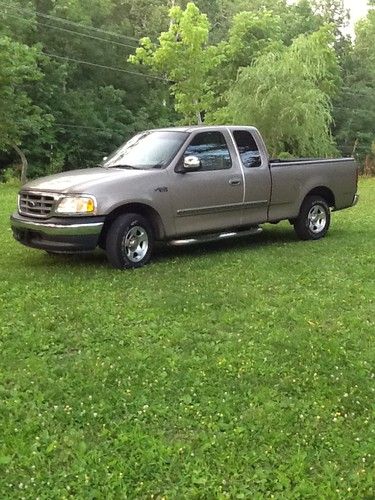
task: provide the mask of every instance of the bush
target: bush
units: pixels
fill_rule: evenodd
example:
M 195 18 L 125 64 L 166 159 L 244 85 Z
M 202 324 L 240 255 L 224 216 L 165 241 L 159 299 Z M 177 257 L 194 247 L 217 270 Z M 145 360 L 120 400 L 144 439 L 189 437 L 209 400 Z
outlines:
M 4 183 L 4 184 L 17 186 L 20 184 L 20 180 L 14 167 L 10 166 L 0 171 L 0 182 Z

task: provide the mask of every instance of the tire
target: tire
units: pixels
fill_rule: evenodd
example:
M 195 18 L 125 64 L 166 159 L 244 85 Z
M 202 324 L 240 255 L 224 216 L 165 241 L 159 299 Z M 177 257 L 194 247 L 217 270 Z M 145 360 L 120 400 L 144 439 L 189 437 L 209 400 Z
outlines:
M 329 229 L 331 216 L 330 209 L 326 201 L 322 197 L 313 195 L 305 198 L 302 204 L 299 214 L 294 223 L 294 229 L 299 239 L 304 240 L 317 240 L 323 238 Z
M 151 224 L 143 216 L 133 213 L 118 216 L 109 228 L 106 239 L 106 252 L 109 263 L 116 269 L 138 268 L 148 263 L 150 259 L 154 245 L 154 237 Z

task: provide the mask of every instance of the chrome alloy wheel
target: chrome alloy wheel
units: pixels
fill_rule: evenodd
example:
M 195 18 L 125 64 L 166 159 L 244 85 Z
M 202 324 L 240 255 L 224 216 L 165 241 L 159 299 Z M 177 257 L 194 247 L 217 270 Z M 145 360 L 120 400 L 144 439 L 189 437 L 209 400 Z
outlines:
M 315 234 L 319 233 L 324 230 L 327 222 L 327 215 L 323 206 L 319 204 L 317 204 L 312 207 L 308 213 L 308 223 L 310 231 Z
M 148 250 L 149 246 L 149 241 L 147 233 L 143 227 L 139 226 L 133 226 L 126 234 L 122 242 L 122 247 L 124 252 L 129 260 L 134 263 L 140 262 L 145 256 Z

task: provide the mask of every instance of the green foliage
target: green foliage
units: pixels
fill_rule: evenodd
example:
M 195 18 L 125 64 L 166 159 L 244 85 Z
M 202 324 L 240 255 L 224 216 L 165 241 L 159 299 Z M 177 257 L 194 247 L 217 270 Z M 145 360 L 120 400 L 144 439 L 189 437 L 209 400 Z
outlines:
M 319 31 L 307 36 L 300 36 L 288 47 L 260 56 L 253 65 L 241 70 L 238 79 L 230 93 L 228 106 L 217 115 L 212 114 L 212 121 L 220 122 L 224 118 L 231 123 L 254 124 L 261 130 L 272 155 L 276 155 L 280 152 L 286 151 L 296 156 L 321 156 L 332 155 L 335 150 L 330 136 L 331 108 L 329 96 L 333 94 L 338 78 L 338 68 L 334 51 L 330 46 L 333 37 L 329 27 L 323 27 Z
M 229 33 L 228 41 L 222 43 L 221 48 L 225 57 L 223 61 L 223 66 L 230 66 L 233 77 L 235 77 L 238 68 L 251 65 L 255 58 L 267 51 L 281 40 L 282 35 L 281 31 L 281 18 L 270 11 L 262 11 L 258 12 L 241 12 L 234 17 Z
M 335 102 L 335 117 L 336 127 L 335 132 L 340 148 L 347 154 L 354 154 L 368 172 L 375 172 L 375 163 L 372 151 L 372 145 L 375 139 L 375 19 L 375 10 L 370 10 L 367 17 L 358 23 L 356 30 L 356 41 L 354 46 L 348 50 L 343 61 L 343 85 L 339 95 Z
M 37 85 L 26 82 L 21 86 L 17 83 L 17 103 L 25 100 L 23 108 L 34 112 L 34 120 L 22 138 L 22 148 L 29 161 L 29 172 L 32 177 L 67 169 L 93 165 L 136 131 L 155 126 L 169 125 L 176 116 L 170 104 L 166 84 L 134 75 L 51 58 L 44 54 L 50 53 L 127 70 L 135 70 L 124 62 L 137 43 L 135 38 L 125 39 L 101 32 L 87 30 L 84 25 L 133 37 L 140 33 L 160 32 L 160 25 L 155 22 L 153 29 L 140 24 L 147 18 L 154 17 L 160 6 L 160 21 L 167 10 L 162 2 L 144 2 L 141 12 L 131 1 L 120 3 L 108 0 L 70 2 L 63 0 L 56 4 L 38 3 L 37 7 L 22 1 L 10 0 L 0 14 L 0 33 L 34 53 L 39 77 Z M 6 122 L 1 118 L 0 128 L 11 132 L 9 124 L 20 130 L 9 108 L 6 115 L 12 117 Z M 43 17 L 56 16 L 80 23 L 82 27 Z M 25 72 L 26 65 L 13 57 L 14 66 Z M 36 18 L 33 14 L 35 7 L 41 15 Z M 36 42 L 38 49 L 32 49 Z M 22 115 L 24 122 L 28 115 Z M 35 121 L 39 113 L 39 123 Z M 103 39 L 89 38 L 91 36 Z
M 141 46 L 136 50 L 136 54 L 129 57 L 129 61 L 136 64 L 145 64 L 172 82 L 170 88 L 175 100 L 175 110 L 183 115 L 183 121 L 189 124 L 202 121 L 202 113 L 208 109 L 211 101 L 211 93 L 207 81 L 208 73 L 215 63 L 214 52 L 207 46 L 210 24 L 205 14 L 201 14 L 198 8 L 192 3 L 188 3 L 185 11 L 178 7 L 171 7 L 169 15 L 171 20 L 169 30 L 161 34 L 156 45 L 148 37 L 141 39 Z
M 310 0 L 300 0 L 294 4 L 294 2 L 281 12 L 282 20 L 282 26 L 283 40 L 285 44 L 290 45 L 295 38 L 302 34 L 310 34 L 319 29 L 324 23 L 323 19 L 315 14 L 312 6 Z
M 16 173 L 16 169 L 12 166 L 10 166 L 2 171 L 1 173 L 0 171 L 0 182 L 8 185 L 13 186 L 19 187 L 20 185 L 19 177 Z
M 82 256 L 52 256 L 22 246 L 11 238 L 8 213 L 15 207 L 17 189 L 0 185 L 0 309 L 1 403 L 0 490 L 3 498 L 80 499 L 217 499 L 374 499 L 374 365 L 373 250 L 375 219 L 374 193 L 375 179 L 360 180 L 361 201 L 355 208 L 334 213 L 329 237 L 317 242 L 297 242 L 288 222 L 268 227 L 259 236 L 184 248 L 159 249 L 154 264 L 133 272 L 119 272 L 108 267 L 103 252 Z
M 349 12 L 345 5 L 344 0 L 311 0 L 311 4 L 314 11 L 322 18 L 324 23 L 333 24 L 335 27 L 335 35 L 340 37 L 343 28 L 348 25 L 349 17 Z
M 27 134 L 36 135 L 42 126 L 42 121 L 41 110 L 31 102 L 26 90 L 26 83 L 39 80 L 42 76 L 37 67 L 38 48 L 32 48 L 14 41 L 6 36 L 0 36 L 0 150 L 6 150 L 12 147 L 13 144 L 19 144 L 23 136 Z
M 277 49 L 281 43 L 281 21 L 280 17 L 270 11 L 261 11 L 259 12 L 242 12 L 235 15 L 231 27 L 229 31 L 228 40 L 220 42 L 216 49 L 217 63 L 210 73 L 210 81 L 214 96 L 210 110 L 215 110 L 215 114 L 221 114 L 220 108 L 223 108 L 227 103 L 227 95 L 229 90 L 237 78 L 237 73 L 240 68 L 249 66 L 254 62 L 255 58 L 270 51 Z
M 346 155 L 354 153 L 367 172 L 375 167 L 371 148 L 375 137 L 374 16 L 373 11 L 358 26 L 354 44 L 342 33 L 348 18 L 342 0 L 300 0 L 294 3 L 281 0 L 197 0 L 195 5 L 185 0 L 170 1 L 160 0 L 60 0 L 56 2 L 41 2 L 22 0 L 0 0 L 0 169 L 18 161 L 15 153 L 3 153 L 18 142 L 29 161 L 29 174 L 33 176 L 79 167 L 93 165 L 137 130 L 172 125 L 181 120 L 185 123 L 205 121 L 224 122 L 234 117 L 227 112 L 237 96 L 237 107 L 243 107 L 241 122 L 257 119 L 268 138 L 277 131 L 281 117 L 287 129 L 283 137 L 271 138 L 271 149 L 293 155 L 298 151 L 329 152 L 332 133 L 341 152 Z M 306 48 L 303 64 L 297 41 L 299 36 L 316 34 L 328 22 L 332 23 L 333 39 L 316 36 L 308 39 L 314 46 Z M 310 69 L 318 61 L 310 59 L 310 51 L 313 56 L 325 60 L 325 77 L 298 77 L 298 64 Z M 262 80 L 260 63 L 277 64 L 284 81 L 290 78 L 282 63 L 287 60 L 287 67 L 293 67 L 290 84 L 286 83 L 265 68 L 268 83 Z M 47 53 L 140 73 L 135 75 L 115 70 L 55 59 Z M 301 117 L 305 100 L 318 103 L 316 111 L 308 104 L 306 118 Z M 267 98 L 249 104 L 249 96 L 263 96 L 266 86 L 269 93 Z M 274 77 L 277 83 L 275 97 L 271 96 L 271 82 Z M 299 123 L 307 130 L 302 147 Z M 150 71 L 166 80 L 144 78 Z M 44 16 L 56 16 L 78 24 L 74 25 Z M 246 74 L 259 89 L 245 85 Z M 333 47 L 337 57 L 327 66 Z M 342 82 L 337 78 L 337 61 L 340 67 Z M 250 116 L 246 110 L 249 106 L 255 109 Z M 288 95 L 288 85 L 297 101 Z M 334 123 L 330 120 L 332 100 Z M 308 133 L 311 138 L 311 146 L 307 147 Z M 137 66 L 127 63 L 129 57 Z M 293 114 L 292 126 L 288 121 Z

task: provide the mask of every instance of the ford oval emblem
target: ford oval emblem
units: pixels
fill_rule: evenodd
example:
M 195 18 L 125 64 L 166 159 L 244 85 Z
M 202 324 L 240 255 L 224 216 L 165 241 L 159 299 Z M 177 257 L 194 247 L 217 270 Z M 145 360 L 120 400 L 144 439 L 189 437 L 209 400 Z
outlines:
M 28 201 L 28 206 L 31 208 L 35 208 L 36 206 L 36 202 L 31 200 Z

